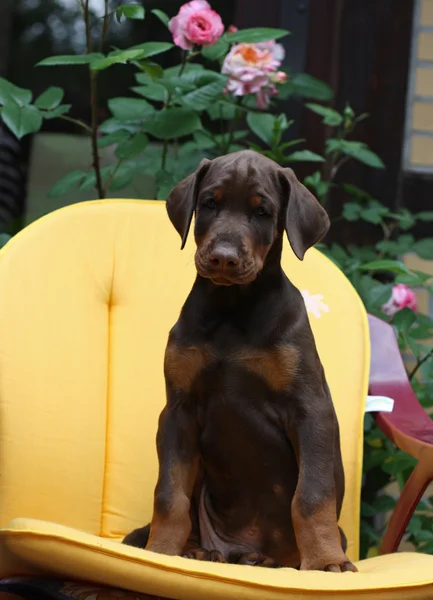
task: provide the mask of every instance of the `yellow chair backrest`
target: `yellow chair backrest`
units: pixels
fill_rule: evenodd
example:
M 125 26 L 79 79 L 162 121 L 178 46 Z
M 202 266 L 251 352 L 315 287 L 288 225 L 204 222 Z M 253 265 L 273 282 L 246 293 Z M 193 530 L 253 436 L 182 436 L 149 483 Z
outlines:
M 150 518 L 157 468 L 155 442 L 158 415 L 166 400 L 162 365 L 167 333 L 176 320 L 195 277 L 193 239 L 181 252 L 179 237 L 169 222 L 163 202 L 112 200 L 77 204 L 45 216 L 12 239 L 0 254 L 0 528 L 14 517 L 28 517 L 56 522 L 116 540 Z M 349 541 L 348 553 L 352 560 L 357 559 L 362 451 L 362 424 L 368 377 L 369 349 L 366 315 L 356 292 L 333 264 L 316 250 L 310 250 L 302 263 L 294 257 L 287 242 L 282 263 L 287 274 L 304 293 L 310 308 L 310 318 L 340 421 L 346 480 L 346 495 L 341 522 Z

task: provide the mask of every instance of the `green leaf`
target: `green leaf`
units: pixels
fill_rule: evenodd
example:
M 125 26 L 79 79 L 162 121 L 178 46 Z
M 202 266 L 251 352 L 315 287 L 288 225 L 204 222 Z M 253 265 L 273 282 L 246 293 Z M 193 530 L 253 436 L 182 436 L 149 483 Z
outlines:
M 111 53 L 106 57 L 93 61 L 90 66 L 91 70 L 96 71 L 103 70 L 115 64 L 121 63 L 125 64 L 129 61 L 133 60 L 137 60 L 139 58 L 144 58 L 142 50 L 138 49 L 131 49 L 120 52 L 115 52 Z
M 101 53 L 88 53 L 90 54 L 78 55 L 58 55 L 46 58 L 36 64 L 35 66 L 55 66 L 72 65 L 76 65 L 91 64 L 93 61 L 103 59 L 104 55 Z
M 213 106 L 208 109 L 207 112 L 211 120 L 215 121 L 220 119 L 225 120 L 231 120 L 235 118 L 237 114 L 237 107 L 233 102 L 220 100 Z
M 156 181 L 158 190 L 157 193 L 157 199 L 165 199 L 171 190 L 178 181 L 174 174 L 170 172 L 164 171 L 158 171 L 156 174 Z
M 362 262 L 368 262 L 372 261 L 376 259 L 376 253 L 372 247 L 365 247 L 359 246 L 352 244 L 348 244 L 347 248 L 351 256 L 358 258 Z
M 396 504 L 396 500 L 392 496 L 386 495 L 380 495 L 375 501 L 374 505 L 377 512 L 389 512 L 394 509 Z
M 96 174 L 93 168 L 89 173 L 85 174 L 85 175 L 80 184 L 79 189 L 83 191 L 88 190 L 96 186 Z M 114 165 L 109 165 L 102 168 L 101 173 L 102 180 L 105 181 L 112 173 L 115 167 Z
M 334 109 L 317 104 L 313 103 L 306 103 L 306 107 L 308 108 L 317 114 L 323 117 L 323 124 L 331 126 L 338 126 L 343 122 L 343 117 L 336 111 Z
M 297 145 L 306 141 L 304 138 L 298 138 L 284 143 L 279 145 L 279 149 L 282 150 L 284 150 L 295 145 Z
M 384 164 L 378 155 L 371 151 L 365 143 L 340 139 L 331 138 L 326 141 L 327 153 L 335 152 L 339 152 L 347 156 L 349 156 L 365 164 L 374 168 L 384 168 Z
M 405 339 L 406 344 L 415 357 L 416 358 L 418 358 L 421 349 L 421 345 L 416 342 L 414 338 L 410 335 L 405 335 L 404 339 Z
M 106 134 L 110 134 L 117 131 L 124 130 L 131 134 L 131 135 L 139 132 L 141 125 L 140 121 L 134 120 L 127 120 L 129 119 L 121 120 L 117 119 L 113 117 L 106 120 L 99 126 L 99 133 Z
M 433 238 L 426 238 L 413 243 L 413 249 L 417 255 L 421 258 L 428 260 L 433 259 Z
M 185 71 L 179 78 L 181 82 L 199 86 L 203 86 L 210 83 L 217 81 L 222 82 L 227 82 L 227 76 L 209 69 L 202 69 L 200 70 L 193 70 Z
M 156 112 L 149 120 L 144 123 L 144 130 L 159 139 L 173 139 L 189 135 L 201 128 L 201 122 L 199 117 L 195 111 L 183 107 L 181 108 L 169 108 Z
M 420 550 L 425 554 L 433 554 L 433 541 L 431 541 L 421 546 Z
M 165 42 L 144 42 L 144 43 L 132 46 L 129 50 L 141 50 L 142 54 L 141 58 L 146 58 L 160 54 L 166 52 L 175 46 L 171 43 Z
M 178 76 L 183 66 L 182 78 L 189 77 L 195 72 L 201 71 L 201 72 L 205 71 L 204 66 L 196 63 L 187 63 L 185 67 L 181 64 L 175 65 L 164 70 L 164 75 L 168 77 L 174 76 Z M 218 76 L 217 72 L 214 74 Z
M 369 504 L 364 501 L 361 501 L 361 516 L 365 518 L 366 517 L 371 517 L 376 515 L 378 511 L 374 508 L 374 506 Z
M 119 120 L 131 121 L 133 120 L 144 119 L 152 115 L 156 112 L 154 107 L 144 99 L 121 97 L 117 97 L 109 100 L 108 105 L 114 117 Z
M 367 303 L 368 307 L 374 307 L 378 308 L 387 302 L 391 295 L 392 291 L 392 284 L 378 284 L 372 286 L 369 290 L 367 294 Z
M 392 321 L 393 326 L 395 326 L 399 331 L 406 332 L 413 325 L 416 320 L 416 315 L 411 309 L 407 308 L 403 308 L 394 314 Z
M 373 224 L 380 224 L 383 219 L 383 215 L 389 212 L 386 208 L 378 207 L 372 207 L 361 210 L 360 215 L 363 220 Z
M 433 221 L 433 211 L 423 211 L 418 213 L 417 213 L 414 215 L 416 219 L 423 221 Z
M 352 202 L 348 202 L 343 205 L 343 210 L 342 215 L 345 220 L 353 222 L 359 220 L 360 217 L 361 207 L 359 204 Z
M 3 121 L 17 138 L 20 139 L 26 134 L 33 133 L 40 130 L 43 120 L 41 113 L 33 106 L 19 106 L 15 101 L 11 100 L 5 104 L 1 112 L 1 117 Z
M 321 175 L 320 171 L 315 171 L 312 175 L 305 177 L 303 182 L 305 186 L 313 190 L 319 198 L 324 198 L 328 191 L 331 184 L 327 181 L 323 181 Z
M 373 540 L 374 542 L 379 543 L 381 542 L 381 538 L 377 531 L 368 523 L 362 520 L 361 525 L 361 526 L 363 533 L 369 537 L 369 539 Z
M 351 196 L 352 196 L 358 200 L 366 200 L 370 198 L 371 197 L 369 193 L 363 190 L 362 190 L 356 186 L 351 184 L 343 184 L 343 189 Z
M 126 187 L 132 183 L 135 174 L 134 169 L 129 166 L 131 165 L 122 165 L 114 174 L 109 184 L 109 191 L 117 191 Z
M 5 79 L 0 77 L 0 104 L 6 104 L 7 101 L 12 99 L 16 103 L 20 106 L 28 105 L 31 101 L 32 97 L 32 92 L 29 90 L 17 87 Z
M 69 173 L 62 178 L 58 181 L 53 186 L 48 193 L 48 196 L 53 198 L 60 196 L 73 189 L 83 180 L 86 175 L 85 171 L 76 170 Z
M 255 135 L 259 138 L 266 144 L 271 148 L 273 144 L 273 135 L 274 130 L 275 118 L 273 115 L 266 113 L 248 112 L 246 121 L 248 125 Z
M 164 86 L 156 83 L 152 83 L 144 86 L 133 86 L 131 89 L 136 93 L 148 99 L 155 101 L 161 102 L 165 102 L 167 96 L 167 92 Z
M 415 216 L 411 212 L 406 209 L 401 209 L 398 213 L 391 215 L 399 222 L 400 228 L 406 230 L 411 228 L 415 225 L 416 221 Z
M 394 260 L 376 260 L 378 261 L 373 261 L 360 266 L 358 270 L 367 271 L 388 271 L 398 273 L 408 273 L 408 269 L 402 262 Z
M 292 153 L 284 158 L 289 162 L 298 162 L 302 161 L 309 162 L 324 162 L 325 160 L 323 157 L 311 151 L 307 150 L 300 150 Z
M 381 251 L 389 254 L 400 255 L 412 250 L 412 247 L 415 240 L 414 236 L 410 234 L 404 234 L 399 236 L 396 240 L 384 240 L 377 243 L 376 248 Z M 418 279 L 417 277 L 413 277 L 413 279 Z
M 145 60 L 139 60 L 139 65 L 143 72 L 143 74 L 148 76 L 152 82 L 159 79 L 163 76 L 164 72 L 163 68 L 158 64 L 145 58 Z M 151 82 L 146 81 L 147 84 Z
M 118 171 L 111 180 L 108 187 L 109 191 L 117 191 L 123 189 L 131 184 L 134 178 L 134 174 L 129 171 L 119 173 Z
M 193 135 L 194 142 L 197 148 L 201 149 L 201 150 L 205 149 L 209 149 L 215 147 L 215 143 L 212 137 L 212 134 L 206 129 L 196 131 Z
M 356 123 L 358 123 L 364 120 L 370 116 L 370 113 L 363 113 L 359 115 L 354 119 Z
M 253 43 L 264 42 L 281 38 L 291 33 L 287 30 L 273 28 L 259 27 L 257 28 L 246 29 L 231 33 L 226 33 L 223 37 L 228 43 Z
M 99 148 L 103 148 L 122 141 L 129 137 L 129 133 L 125 130 L 120 129 L 107 135 L 105 135 L 97 140 L 97 144 Z
M 399 451 L 392 457 L 388 457 L 382 465 L 382 470 L 392 475 L 399 473 L 408 469 L 413 469 L 416 465 L 417 461 L 412 457 L 408 455 L 401 451 Z M 399 313 L 396 313 L 395 317 Z
M 228 42 L 224 38 L 220 38 L 216 43 L 212 45 L 207 47 L 203 47 L 201 52 L 204 57 L 209 60 L 217 60 L 221 58 L 226 55 L 230 47 Z
M 288 81 L 279 87 L 279 98 L 284 99 L 288 98 L 291 95 L 296 95 L 301 97 L 324 101 L 332 100 L 333 92 L 329 85 L 314 77 L 305 73 L 299 73 L 291 76 Z
M 115 151 L 117 158 L 121 160 L 128 160 L 135 158 L 141 154 L 144 150 L 148 144 L 148 140 L 147 136 L 141 133 L 139 133 L 129 139 L 126 139 L 120 142 Z
M 407 527 L 407 531 L 415 535 L 417 535 L 422 529 L 422 521 L 420 517 L 416 515 L 413 515 Z
M 170 20 L 167 14 L 163 11 L 159 9 L 152 9 L 151 12 L 153 14 L 166 26 L 168 27 L 169 21 Z
M 418 542 L 427 541 L 433 541 L 433 531 L 429 530 L 421 530 L 416 534 L 416 538 Z
M 197 86 L 184 78 L 177 76 L 167 76 L 165 73 L 164 76 L 160 79 L 158 83 L 163 86 L 171 96 L 178 96 L 182 93 L 193 91 Z
M 245 138 L 248 134 L 248 130 L 239 130 L 232 133 L 233 140 L 241 140 Z M 221 144 L 226 143 L 228 134 L 216 134 L 213 136 L 217 143 Z M 193 135 L 196 136 L 199 132 Z
M 70 109 L 72 105 L 68 104 L 64 104 L 66 105 L 61 105 L 52 110 L 48 111 L 45 111 L 41 113 L 43 117 L 43 118 L 48 120 L 50 119 L 57 118 L 62 115 L 68 112 L 69 112 Z
M 226 79 L 221 79 L 197 88 L 197 89 L 182 96 L 181 103 L 197 111 L 203 111 L 207 109 L 217 101 L 217 99 L 221 96 L 226 85 Z
M 330 250 L 332 254 L 338 262 L 343 263 L 347 260 L 348 256 L 346 252 L 343 247 L 338 244 L 334 243 L 331 246 Z
M 410 286 L 417 286 L 421 287 L 425 285 L 428 280 L 431 279 L 432 275 L 423 273 L 416 271 L 412 271 L 411 273 L 398 275 L 395 280 L 395 283 L 403 283 Z
M 64 92 L 62 88 L 56 87 L 50 87 L 37 98 L 34 103 L 37 108 L 46 110 L 50 110 L 54 109 L 59 106 L 64 96 Z
M 116 14 L 117 20 L 120 24 L 122 17 L 129 19 L 142 20 L 145 18 L 145 10 L 142 5 L 133 4 L 125 5 L 119 5 L 116 9 Z

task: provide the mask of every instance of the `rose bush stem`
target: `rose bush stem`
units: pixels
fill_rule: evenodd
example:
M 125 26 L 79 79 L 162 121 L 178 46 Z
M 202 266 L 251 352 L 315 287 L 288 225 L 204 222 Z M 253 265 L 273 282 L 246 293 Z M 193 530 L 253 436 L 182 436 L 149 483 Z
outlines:
M 59 115 L 59 117 L 58 118 L 75 124 L 79 126 L 84 129 L 87 133 L 91 134 L 92 131 L 90 127 L 85 123 L 79 119 L 76 119 L 67 115 Z
M 409 380 L 411 381 L 419 369 L 427 360 L 433 356 L 433 348 L 431 348 L 431 349 L 422 359 L 418 359 L 416 364 L 412 370 L 409 374 Z
M 163 144 L 163 149 L 161 161 L 161 170 L 165 172 L 168 149 L 168 139 L 164 139 Z M 188 60 L 188 56 L 186 52 L 183 52 L 182 59 L 181 67 L 180 67 L 178 76 L 180 77 L 183 73 L 185 69 Z M 165 108 L 169 108 L 171 101 L 171 94 L 168 94 L 167 100 L 165 104 Z
M 98 126 L 97 81 L 97 72 L 90 70 L 90 85 L 91 107 L 91 135 L 92 157 L 92 165 L 95 173 L 96 181 L 96 190 L 100 199 L 105 198 L 101 172 L 100 161 L 97 144 Z M 83 16 L 85 24 L 87 52 L 90 54 L 92 51 L 91 26 L 90 19 L 89 0 L 82 1 L 81 4 L 83 12 Z M 102 46 L 106 22 L 105 17 L 103 31 L 101 35 L 101 44 Z M 108 1 L 106 0 L 105 5 L 105 13 L 107 13 Z

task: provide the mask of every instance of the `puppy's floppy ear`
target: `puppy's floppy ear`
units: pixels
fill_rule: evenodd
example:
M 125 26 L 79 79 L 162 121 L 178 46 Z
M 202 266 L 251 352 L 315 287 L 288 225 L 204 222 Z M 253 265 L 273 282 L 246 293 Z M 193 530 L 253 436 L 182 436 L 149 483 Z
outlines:
M 291 169 L 286 168 L 280 170 L 280 181 L 284 195 L 288 198 L 285 224 L 285 228 L 291 247 L 298 259 L 303 260 L 306 251 L 324 237 L 328 230 L 330 225 L 329 217 L 324 209 L 313 195 L 304 185 L 300 183 Z
M 185 246 L 194 211 L 195 211 L 200 184 L 211 163 L 210 159 L 204 158 L 200 163 L 195 172 L 190 175 L 177 184 L 171 191 L 166 200 L 166 207 L 169 218 L 182 239 L 181 250 Z

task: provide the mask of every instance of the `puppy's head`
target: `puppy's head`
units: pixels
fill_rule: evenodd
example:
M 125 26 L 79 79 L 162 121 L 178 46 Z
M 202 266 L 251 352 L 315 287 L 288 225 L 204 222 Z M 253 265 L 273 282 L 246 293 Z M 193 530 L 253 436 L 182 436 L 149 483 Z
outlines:
M 195 214 L 194 234 L 197 247 L 195 258 L 196 267 L 199 274 L 219 285 L 246 284 L 252 282 L 263 268 L 271 248 L 285 230 L 292 248 L 297 257 L 302 260 L 306 251 L 323 237 L 329 228 L 329 220 L 325 211 L 311 193 L 299 182 L 291 169 L 283 168 L 271 160 L 253 151 L 243 151 L 219 157 L 213 160 L 203 159 L 196 171 L 178 184 L 169 194 L 166 205 L 169 217 L 182 239 L 182 249 L 185 244 L 194 212 Z

